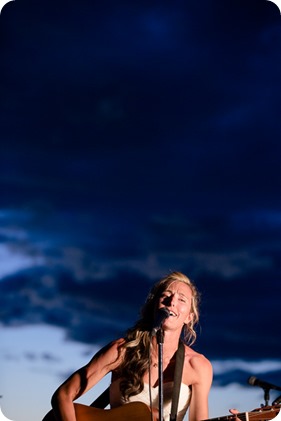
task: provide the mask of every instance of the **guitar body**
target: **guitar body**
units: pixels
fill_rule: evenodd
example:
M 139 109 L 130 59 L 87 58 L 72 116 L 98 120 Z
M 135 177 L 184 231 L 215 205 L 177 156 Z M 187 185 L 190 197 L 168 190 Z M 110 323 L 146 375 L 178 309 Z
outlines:
M 139 402 L 132 402 L 116 408 L 110 409 L 101 409 L 81 404 L 74 403 L 75 412 L 77 421 L 151 421 L 151 413 L 147 405 L 143 403 Z M 56 421 L 53 410 L 50 410 L 44 418 L 43 421 Z

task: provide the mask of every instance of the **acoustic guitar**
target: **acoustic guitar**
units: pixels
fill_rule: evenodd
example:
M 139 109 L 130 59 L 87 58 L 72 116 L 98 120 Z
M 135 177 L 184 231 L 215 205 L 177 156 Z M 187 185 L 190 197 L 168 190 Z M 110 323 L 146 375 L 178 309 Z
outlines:
M 101 409 L 90 406 L 75 403 L 74 406 L 77 421 L 151 421 L 151 412 L 148 406 L 140 402 L 132 402 L 113 409 Z M 242 421 L 264 421 L 273 419 L 278 415 L 281 405 L 276 405 L 274 406 L 268 406 L 256 409 L 250 412 L 240 413 L 236 415 L 229 415 L 202 421 L 235 421 L 237 416 Z M 44 418 L 43 421 L 56 421 L 53 411 L 51 409 Z

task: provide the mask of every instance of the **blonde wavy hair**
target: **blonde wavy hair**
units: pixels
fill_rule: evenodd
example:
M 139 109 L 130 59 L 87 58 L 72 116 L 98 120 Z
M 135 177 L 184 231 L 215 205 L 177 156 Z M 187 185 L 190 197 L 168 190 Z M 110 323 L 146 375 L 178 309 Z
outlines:
M 149 294 L 141 311 L 141 317 L 132 328 L 129 329 L 125 337 L 125 343 L 121 345 L 122 351 L 125 350 L 123 360 L 116 373 L 121 378 L 120 387 L 121 392 L 125 400 L 128 400 L 130 396 L 137 395 L 142 391 L 144 386 L 143 381 L 143 377 L 149 368 L 149 351 L 151 339 L 150 334 L 153 326 L 155 311 L 157 305 L 162 294 L 172 282 L 178 281 L 184 283 L 190 287 L 192 294 L 191 312 L 193 316 L 191 320 L 188 324 L 184 324 L 182 331 L 182 339 L 185 344 L 192 345 L 196 339 L 195 325 L 199 322 L 199 294 L 196 287 L 187 276 L 180 272 L 172 272 L 154 285 Z

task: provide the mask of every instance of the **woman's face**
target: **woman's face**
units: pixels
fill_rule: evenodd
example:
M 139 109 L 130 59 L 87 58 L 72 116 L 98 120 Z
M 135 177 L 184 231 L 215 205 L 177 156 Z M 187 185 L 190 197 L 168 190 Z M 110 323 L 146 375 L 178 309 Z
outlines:
M 170 311 L 170 316 L 164 320 L 163 324 L 163 328 L 176 330 L 177 329 L 182 329 L 183 325 L 187 324 L 191 321 L 193 317 L 192 308 L 192 290 L 188 285 L 183 282 L 179 281 L 174 281 L 167 286 L 160 296 L 158 304 L 158 308 L 166 307 Z

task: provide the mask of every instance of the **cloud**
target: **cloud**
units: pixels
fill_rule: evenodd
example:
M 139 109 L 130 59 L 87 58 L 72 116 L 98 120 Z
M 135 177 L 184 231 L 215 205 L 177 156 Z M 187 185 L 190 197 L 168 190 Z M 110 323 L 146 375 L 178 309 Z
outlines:
M 269 360 L 251 361 L 235 359 L 230 359 L 228 360 L 213 360 L 212 363 L 214 370 L 217 375 L 233 370 L 243 370 L 251 373 L 256 375 L 263 374 L 270 371 L 279 371 L 281 368 L 281 360 Z
M 78 281 L 89 278 L 102 279 L 115 276 L 116 272 L 129 271 L 142 273 L 150 279 L 156 279 L 171 270 L 184 267 L 189 275 L 196 277 L 202 273 L 215 274 L 225 279 L 231 279 L 258 270 L 271 270 L 278 267 L 279 246 L 276 237 L 280 229 L 280 216 L 277 211 L 268 209 L 243 212 L 234 210 L 230 213 L 221 216 L 217 213 L 201 212 L 195 216 L 192 209 L 172 211 L 168 208 L 157 212 L 151 210 L 151 214 L 143 212 L 140 219 L 138 213 L 131 215 L 129 208 L 121 212 L 117 207 L 114 216 L 97 209 L 93 212 L 84 210 L 60 211 L 36 206 L 28 210 L 28 219 L 24 220 L 25 211 L 18 211 L 19 217 L 11 210 L 3 212 L 7 215 L 3 220 L 1 251 L 7 258 L 2 270 L 10 270 L 2 274 L 14 273 L 27 267 L 46 266 L 51 269 L 59 268 L 71 273 Z M 52 282 L 51 278 L 46 275 L 44 282 Z
M 69 337 L 81 342 L 101 345 L 122 334 L 135 322 L 153 279 L 141 272 L 126 270 L 116 270 L 113 276 L 80 278 L 75 278 L 75 273 L 59 267 L 55 269 L 45 267 L 26 270 L 1 280 L 1 319 L 3 324 L 14 326 L 32 323 L 44 323 L 65 328 Z M 271 286 L 275 291 L 274 296 L 265 294 L 265 278 L 269 288 L 270 271 L 259 268 L 242 275 L 235 274 L 229 279 L 203 271 L 196 278 L 196 284 L 202 293 L 201 318 L 196 349 L 213 358 L 243 357 L 250 358 L 278 358 L 281 339 L 274 333 L 278 327 L 279 313 L 278 295 L 279 285 L 273 277 Z M 262 326 L 266 326 L 262 339 L 260 334 Z
M 224 360 L 212 360 L 212 364 L 214 373 L 213 386 L 225 386 L 232 383 L 238 383 L 245 386 L 248 385 L 248 380 L 251 375 L 253 375 L 265 381 L 271 382 L 273 384 L 280 385 L 281 363 L 281 359 L 269 360 L 251 360 L 228 359 Z
M 1 285 L 2 296 L 1 303 L 1 319 L 3 324 L 18 326 L 33 323 L 45 323 L 65 328 L 69 333 L 70 337 L 76 340 L 89 343 L 103 343 L 124 332 L 138 317 L 140 308 L 145 297 L 144 291 L 146 278 L 136 275 L 132 276 L 128 273 L 120 273 L 119 276 L 105 281 L 89 279 L 82 282 L 73 278 L 71 274 L 61 271 L 45 274 L 49 271 L 45 268 L 25 271 L 14 276 L 2 280 Z M 135 291 L 137 283 L 139 292 L 136 297 Z M 141 293 L 143 290 L 143 298 Z
M 12 324 L 36 323 L 43 322 L 64 327 L 74 339 L 90 342 L 97 337 L 101 343 L 121 334 L 136 320 L 140 308 L 151 284 L 172 270 L 181 270 L 195 280 L 203 296 L 201 325 L 202 331 L 198 340 L 198 348 L 206 349 L 212 357 L 220 351 L 216 341 L 224 343 L 223 355 L 230 356 L 238 355 L 250 357 L 253 351 L 258 359 L 268 356 L 277 357 L 279 341 L 275 333 L 279 316 L 278 292 L 279 288 L 280 255 L 279 244 L 276 239 L 280 227 L 278 212 L 268 210 L 263 212 L 234 212 L 221 218 L 203 214 L 195 216 L 181 213 L 174 216 L 168 213 L 139 221 L 137 216 L 116 215 L 116 223 L 107 224 L 107 214 L 67 213 L 46 212 L 40 209 L 29 210 L 29 218 L 23 218 L 23 214 L 5 211 L 5 229 L 2 233 L 2 248 L 9 251 L 7 263 L 10 268 L 9 276 L 3 276 L 0 286 L 2 291 L 2 307 L 1 311 L 3 323 Z M 266 323 L 266 341 L 260 341 L 260 328 Z M 25 261 L 31 262 L 28 267 L 14 264 L 18 256 Z M 265 285 L 267 290 L 272 290 L 275 294 L 266 294 Z

